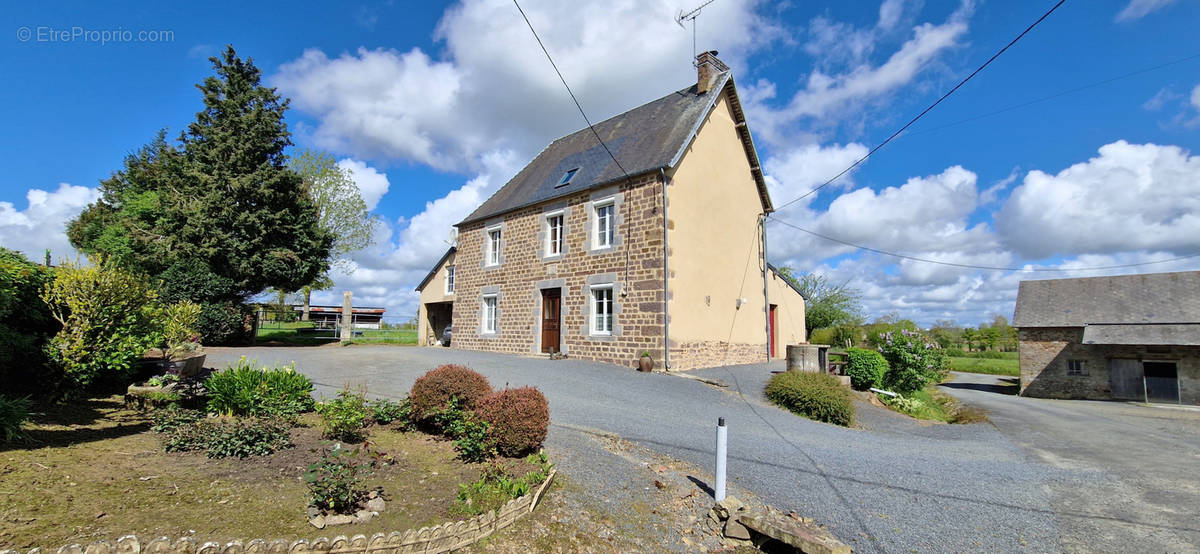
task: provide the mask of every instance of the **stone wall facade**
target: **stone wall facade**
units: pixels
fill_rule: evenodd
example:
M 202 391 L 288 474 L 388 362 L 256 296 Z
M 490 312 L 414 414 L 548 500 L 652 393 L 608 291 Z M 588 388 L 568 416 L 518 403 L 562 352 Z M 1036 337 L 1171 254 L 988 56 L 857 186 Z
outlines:
M 698 341 L 679 344 L 673 344 L 671 350 L 671 364 L 673 369 L 679 370 L 766 362 L 767 357 L 766 344 L 755 344 L 733 343 L 722 341 Z M 783 348 L 780 344 L 776 348 Z
M 1019 328 L 1020 395 L 1051 398 L 1113 399 L 1109 367 L 1113 359 L 1135 360 L 1139 362 L 1165 361 L 1176 363 L 1181 404 L 1200 404 L 1200 347 L 1184 346 L 1095 345 L 1082 343 L 1083 327 L 1065 327 L 1061 328 Z M 1083 374 L 1072 375 L 1067 368 L 1071 360 L 1082 362 Z
M 542 204 L 521 208 L 495 218 L 463 225 L 459 229 L 456 265 L 456 297 L 453 308 L 452 347 L 527 355 L 542 353 L 543 290 L 557 290 L 561 298 L 560 352 L 572 358 L 595 360 L 633 367 L 642 351 L 648 351 L 661 364 L 664 331 L 663 234 L 661 182 L 657 174 L 645 174 L 625 183 L 579 193 Z M 614 323 L 611 334 L 592 334 L 589 322 L 592 288 L 612 287 Z M 592 245 L 595 204 L 611 202 L 615 205 L 615 239 L 610 247 Z M 562 255 L 548 255 L 545 231 L 547 216 L 563 215 L 565 247 Z M 502 253 L 500 264 L 490 266 L 484 263 L 488 230 L 501 229 Z M 496 333 L 488 333 L 482 328 L 484 295 L 497 298 Z

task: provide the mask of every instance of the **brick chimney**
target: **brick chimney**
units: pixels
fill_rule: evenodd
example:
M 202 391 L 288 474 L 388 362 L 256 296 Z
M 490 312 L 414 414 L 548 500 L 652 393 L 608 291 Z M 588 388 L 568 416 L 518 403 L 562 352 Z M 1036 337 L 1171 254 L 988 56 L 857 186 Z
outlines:
M 718 53 L 715 49 L 701 53 L 696 57 L 697 79 L 697 93 L 702 94 L 706 93 L 712 85 L 715 77 L 721 73 L 729 70 L 729 67 L 716 57 Z

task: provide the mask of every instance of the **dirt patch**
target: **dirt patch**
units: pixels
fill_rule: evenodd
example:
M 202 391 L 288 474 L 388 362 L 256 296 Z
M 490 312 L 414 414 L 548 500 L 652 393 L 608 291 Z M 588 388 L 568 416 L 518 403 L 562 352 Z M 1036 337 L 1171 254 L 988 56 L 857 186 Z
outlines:
M 60 546 L 134 534 L 144 537 L 195 537 L 201 541 L 247 540 L 254 538 L 294 538 L 397 531 L 458 519 L 449 512 L 460 484 L 478 479 L 481 466 L 459 463 L 451 443 L 418 433 L 401 432 L 389 427 L 372 427 L 368 435 L 373 448 L 391 456 L 395 463 L 378 466 L 365 485 L 383 488 L 388 508 L 368 523 L 318 530 L 308 525 L 305 510 L 309 495 L 302 475 L 329 442 L 321 438 L 316 416 L 308 413 L 291 433 L 296 447 L 265 457 L 243 459 L 209 459 L 201 452 L 163 453 L 159 435 L 150 431 L 146 416 L 124 408 L 120 396 L 56 408 L 39 417 L 31 434 L 38 442 L 31 447 L 0 452 L 0 547 L 56 549 Z M 518 462 L 513 470 L 525 468 Z

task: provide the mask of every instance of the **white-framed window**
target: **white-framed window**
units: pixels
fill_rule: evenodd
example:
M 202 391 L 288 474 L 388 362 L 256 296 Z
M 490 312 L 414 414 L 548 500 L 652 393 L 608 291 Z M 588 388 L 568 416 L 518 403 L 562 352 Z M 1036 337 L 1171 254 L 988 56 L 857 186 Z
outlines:
M 1077 376 L 1083 376 L 1088 375 L 1086 366 L 1084 360 L 1068 360 L 1067 363 L 1068 375 Z
M 546 249 L 546 256 L 552 256 L 561 255 L 564 250 L 564 238 L 563 234 L 564 226 L 564 214 L 560 212 L 546 216 L 546 236 L 547 240 Z
M 485 265 L 492 266 L 499 265 L 500 261 L 501 241 L 501 228 L 497 227 L 496 228 L 488 229 L 485 250 Z
M 593 204 L 594 214 L 594 225 L 593 244 L 595 248 L 603 248 L 612 246 L 615 238 L 615 203 L 612 199 Z
M 614 322 L 613 309 L 613 289 L 611 285 L 591 287 L 591 335 L 612 335 Z
M 497 311 L 498 297 L 495 295 L 488 295 L 483 297 L 483 302 L 481 324 L 481 329 L 483 333 L 495 333 L 497 326 Z
M 449 295 L 454 293 L 455 279 L 455 266 L 449 265 L 446 269 L 445 290 L 445 294 Z

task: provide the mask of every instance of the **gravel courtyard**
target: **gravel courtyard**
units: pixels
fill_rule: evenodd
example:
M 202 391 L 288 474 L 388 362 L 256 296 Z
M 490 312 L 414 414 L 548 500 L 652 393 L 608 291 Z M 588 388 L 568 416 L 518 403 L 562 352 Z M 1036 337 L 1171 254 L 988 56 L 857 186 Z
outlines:
M 594 437 L 613 435 L 704 468 L 711 468 L 715 419 L 725 417 L 729 426 L 729 478 L 733 490 L 744 489 L 779 508 L 814 518 L 859 552 L 1029 551 L 1040 552 L 1114 550 L 1197 551 L 1200 529 L 1193 516 L 1200 508 L 1200 489 L 1194 468 L 1200 463 L 1200 414 L 1113 403 L 1079 403 L 1019 398 L 992 392 L 991 385 L 966 378 L 946 390 L 988 410 L 993 423 L 966 425 L 923 425 L 866 404 L 859 405 L 863 429 L 846 429 L 808 421 L 769 405 L 760 392 L 771 370 L 782 370 L 782 362 L 690 372 L 728 384 L 727 389 L 671 374 L 647 374 L 596 362 L 539 359 L 450 349 L 378 346 L 209 348 L 208 366 L 221 367 L 244 355 L 264 363 L 296 361 L 296 368 L 315 380 L 318 395 L 332 396 L 341 386 L 365 386 L 371 395 L 403 397 L 419 375 L 441 363 L 461 363 L 485 374 L 495 387 L 534 385 L 550 400 L 552 424 L 547 446 L 566 474 L 619 504 L 637 496 L 645 485 L 616 454 L 599 447 Z M 1071 425 L 1042 424 L 1042 418 L 1060 419 L 1074 413 Z M 1120 445 L 1129 436 L 1136 453 Z M 1091 419 L 1103 420 L 1101 426 L 1088 430 Z M 711 474 L 700 474 L 698 480 L 711 483 Z M 1161 418 L 1170 420 L 1168 432 L 1163 432 Z M 1110 464 L 1125 456 L 1124 466 Z

